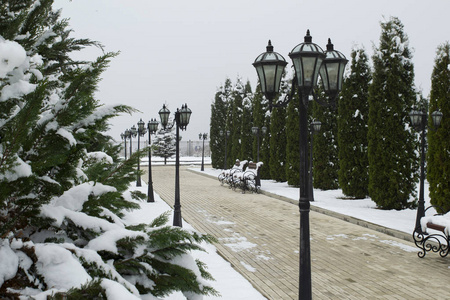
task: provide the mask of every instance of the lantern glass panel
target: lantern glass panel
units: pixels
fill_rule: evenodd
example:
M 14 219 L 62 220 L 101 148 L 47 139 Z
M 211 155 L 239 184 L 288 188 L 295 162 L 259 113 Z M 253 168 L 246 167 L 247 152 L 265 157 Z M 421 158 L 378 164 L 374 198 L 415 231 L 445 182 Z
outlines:
M 443 115 L 443 113 L 439 111 L 434 111 L 432 114 L 432 118 L 433 126 L 434 124 L 435 128 L 438 128 L 440 126 Z
M 416 111 L 412 111 L 409 115 L 411 120 L 411 124 L 416 127 L 420 125 L 422 121 L 422 114 L 420 112 Z

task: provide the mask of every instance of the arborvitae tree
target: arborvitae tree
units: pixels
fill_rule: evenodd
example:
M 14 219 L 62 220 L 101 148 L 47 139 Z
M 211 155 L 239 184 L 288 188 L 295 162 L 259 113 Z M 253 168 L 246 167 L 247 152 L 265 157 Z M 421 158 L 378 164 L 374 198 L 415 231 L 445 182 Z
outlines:
M 338 140 L 339 162 L 339 185 L 345 195 L 351 197 L 358 199 L 365 198 L 368 194 L 369 175 L 368 170 L 369 166 L 367 150 L 368 144 L 367 140 L 369 107 L 368 102 L 368 91 L 371 78 L 371 74 L 368 59 L 365 51 L 362 47 L 361 49 L 353 49 L 351 55 L 352 61 L 349 76 L 345 79 L 338 104 Z
M 245 87 L 244 94 L 245 96 L 243 100 L 243 108 L 241 120 L 241 140 L 240 159 L 252 161 L 256 161 L 256 157 L 253 157 L 253 142 L 252 129 L 253 125 L 252 118 L 252 99 L 253 97 L 251 89 L 250 82 L 248 81 Z
M 214 102 L 211 106 L 210 133 L 210 144 L 212 167 L 215 168 L 223 168 L 224 164 L 225 154 L 224 152 L 225 148 L 225 144 L 224 137 L 220 135 L 221 130 L 223 133 L 226 129 L 226 103 L 223 101 L 222 92 L 223 87 L 216 92 Z
M 227 155 L 226 168 L 230 168 L 235 162 L 237 158 L 233 158 L 232 148 L 233 148 L 232 132 L 233 120 L 233 90 L 232 81 L 228 78 L 227 78 L 221 94 L 222 100 L 224 102 L 226 109 L 225 129 L 223 130 L 224 134 L 221 139 L 224 139 L 224 145 L 226 136 L 225 132 L 230 130 L 230 136 L 228 136 L 226 144 L 226 153 Z
M 71 38 L 67 20 L 60 20 L 59 12 L 52 11 L 53 0 L 5 1 L 0 3 L 0 162 L 0 253 L 9 260 L 9 272 L 0 280 L 0 297 L 7 299 L 30 298 L 45 298 L 57 289 L 57 299 L 77 299 L 89 297 L 106 300 L 106 294 L 113 292 L 110 285 L 100 284 L 106 281 L 129 291 L 130 297 L 137 298 L 141 292 L 163 297 L 176 289 L 185 293 L 203 294 L 216 293 L 212 288 L 201 283 L 197 275 L 208 278 L 202 263 L 193 261 L 194 268 L 188 268 L 177 263 L 178 258 L 188 256 L 190 250 L 200 249 L 199 242 L 212 241 L 211 237 L 164 225 L 168 218 L 164 215 L 150 223 L 130 226 L 122 219 L 124 211 L 140 207 L 143 195 L 128 190 L 130 183 L 136 179 L 135 167 L 140 156 L 147 151 L 136 152 L 129 160 L 120 161 L 118 157 L 120 146 L 103 133 L 109 128 L 109 119 L 121 113 L 134 111 L 126 106 L 102 106 L 94 96 L 97 84 L 114 53 L 107 53 L 92 62 L 71 60 L 72 52 L 97 43 L 88 40 Z M 80 288 L 54 287 L 49 269 L 66 258 L 78 273 L 83 271 L 88 282 Z
M 153 156 L 164 157 L 164 164 L 167 164 L 167 159 L 175 155 L 176 153 L 176 135 L 174 132 L 175 128 L 170 129 L 162 129 L 158 131 L 154 138 L 152 142 L 153 146 Z M 181 141 L 181 136 L 180 139 Z
M 414 69 L 411 60 L 411 53 L 408 46 L 408 39 L 403 30 L 404 26 L 398 18 L 392 17 L 389 21 L 381 22 L 382 31 L 379 46 L 375 51 L 373 58 L 374 71 L 372 84 L 369 88 L 368 152 L 369 166 L 369 195 L 381 209 L 401 209 L 411 206 L 416 189 L 418 163 L 417 154 L 415 150 L 415 137 L 410 127 L 405 125 L 409 122 L 409 113 L 413 108 L 416 97 L 414 85 Z
M 270 179 L 270 163 L 269 165 L 270 157 L 270 113 L 267 100 L 261 92 L 261 88 L 259 83 L 258 83 L 253 99 L 253 126 L 261 128 L 265 126 L 268 129 L 266 135 L 260 137 L 259 151 L 260 157 L 260 161 L 264 164 L 261 170 L 261 178 L 266 179 Z M 257 157 L 257 140 L 258 139 L 254 138 L 253 143 L 253 157 Z
M 269 162 L 270 166 L 270 174 L 272 179 L 276 181 L 282 182 L 286 181 L 285 163 L 286 161 L 286 107 L 277 107 L 273 108 L 271 116 L 270 137 L 270 158 Z
M 230 165 L 237 160 L 236 159 L 244 160 L 245 158 L 240 158 L 241 152 L 241 135 L 242 135 L 241 131 L 243 110 L 243 99 L 245 96 L 245 88 L 239 76 L 232 92 L 232 101 L 230 107 L 232 111 L 231 115 L 232 117 L 231 123 L 229 128 L 231 132 L 230 143 L 232 146 L 228 159 L 231 159 Z
M 441 208 L 437 209 L 442 213 L 450 211 L 450 112 L 450 44 L 447 42 L 438 47 L 432 77 L 432 81 L 430 97 L 430 105 L 429 114 L 437 110 L 443 113 L 443 118 L 438 131 L 428 130 L 428 169 L 427 178 L 430 185 L 429 187 L 431 203 Z M 427 117 L 429 122 L 428 127 L 433 129 L 431 114 Z
M 298 187 L 300 183 L 300 165 L 299 134 L 300 130 L 299 115 L 299 104 L 298 93 L 296 92 L 293 99 L 288 103 L 286 117 L 286 167 L 285 169 L 286 173 L 286 177 L 288 184 Z
M 338 172 L 339 168 L 337 134 L 337 118 L 336 114 L 337 110 L 332 106 L 322 106 L 315 101 L 312 103 L 312 116 L 310 122 L 314 119 L 322 123 L 320 132 L 314 135 L 313 140 L 313 187 L 324 190 L 337 189 L 338 187 Z M 308 128 L 309 136 L 309 141 L 311 138 L 311 128 Z M 318 88 L 318 94 L 323 94 L 322 90 Z

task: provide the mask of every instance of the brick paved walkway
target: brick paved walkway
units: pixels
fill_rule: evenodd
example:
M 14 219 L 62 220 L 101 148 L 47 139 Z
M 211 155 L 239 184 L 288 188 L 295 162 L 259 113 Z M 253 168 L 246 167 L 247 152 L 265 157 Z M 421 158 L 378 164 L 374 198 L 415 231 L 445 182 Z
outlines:
M 220 185 L 217 179 L 198 174 L 181 167 L 180 177 L 182 214 L 183 219 L 199 231 L 214 235 L 220 241 L 216 246 L 218 251 L 238 271 L 252 283 L 254 287 L 269 299 L 298 299 L 298 260 L 299 238 L 299 215 L 298 206 L 260 194 L 243 194 Z M 310 214 L 313 299 L 450 299 L 450 257 L 442 258 L 434 254 L 429 254 L 423 259 L 417 258 L 417 248 L 412 243 L 322 214 L 312 211 Z M 155 191 L 172 207 L 174 199 L 174 166 L 156 166 L 152 168 Z

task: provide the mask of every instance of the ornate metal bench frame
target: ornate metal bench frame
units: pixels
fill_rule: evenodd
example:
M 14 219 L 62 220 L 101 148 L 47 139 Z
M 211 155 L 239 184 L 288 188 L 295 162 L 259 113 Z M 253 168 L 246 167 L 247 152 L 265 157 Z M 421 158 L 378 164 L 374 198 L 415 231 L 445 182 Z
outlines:
M 432 252 L 439 253 L 440 257 L 445 257 L 449 254 L 450 246 L 450 235 L 447 234 L 444 226 L 439 225 L 428 222 L 427 224 L 427 228 L 435 230 L 441 233 L 432 233 L 422 232 L 421 228 L 415 228 L 413 235 L 414 240 L 417 247 L 421 249 L 418 253 L 418 257 L 423 258 L 426 254 L 426 252 Z M 430 206 L 425 210 L 425 214 L 428 209 L 434 206 Z

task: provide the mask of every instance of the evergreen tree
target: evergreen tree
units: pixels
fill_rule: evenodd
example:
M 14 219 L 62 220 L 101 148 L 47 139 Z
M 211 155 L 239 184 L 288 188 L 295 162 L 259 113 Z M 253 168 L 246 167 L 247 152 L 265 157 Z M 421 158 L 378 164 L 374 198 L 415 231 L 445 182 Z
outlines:
M 41 271 L 56 261 L 70 260 L 71 266 L 84 270 L 88 282 L 80 288 L 67 289 L 59 287 L 56 297 L 69 299 L 89 297 L 104 299 L 111 290 L 102 283 L 107 281 L 125 287 L 135 298 L 141 293 L 151 293 L 156 296 L 163 296 L 177 290 L 187 294 L 215 294 L 214 289 L 199 282 L 198 273 L 204 278 L 210 277 L 201 262 L 193 262 L 192 268 L 179 265 L 177 258 L 188 256 L 190 250 L 200 249 L 199 242 L 213 241 L 212 237 L 165 225 L 168 216 L 162 216 L 151 223 L 129 226 L 123 221 L 124 211 L 140 207 L 144 195 L 134 192 L 127 193 L 130 182 L 135 182 L 137 161 L 147 151 L 135 152 L 129 160 L 123 161 L 118 160 L 120 146 L 103 133 L 109 128 L 109 119 L 121 113 L 134 111 L 128 106 L 102 106 L 94 96 L 98 81 L 115 53 L 107 53 L 92 62 L 71 60 L 72 52 L 97 44 L 89 40 L 71 38 L 67 20 L 60 20 L 59 12 L 52 11 L 53 0 L 25 1 L 1 1 L 0 6 L 0 150 L 0 252 L 7 253 L 17 272 L 1 278 L 0 295 L 4 299 L 29 298 L 29 291 L 37 298 L 46 298 L 54 287 L 48 273 Z
M 392 17 L 389 21 L 381 22 L 382 31 L 379 46 L 375 51 L 373 58 L 374 71 L 372 84 L 369 88 L 368 152 L 369 166 L 369 195 L 381 209 L 401 209 L 412 205 L 411 201 L 415 194 L 417 178 L 418 162 L 417 155 L 415 151 L 415 141 L 414 134 L 406 123 L 410 123 L 408 113 L 412 110 L 416 97 L 414 86 L 414 71 L 407 37 L 403 30 L 404 26 L 398 18 Z
M 270 174 L 272 179 L 279 182 L 283 182 L 286 181 L 285 163 L 286 161 L 286 107 L 277 107 L 272 110 L 270 128 L 270 157 L 269 161 L 270 167 Z
M 269 104 L 261 92 L 261 88 L 259 83 L 258 83 L 253 99 L 253 126 L 261 128 L 265 126 L 268 129 L 266 135 L 260 137 L 259 154 L 260 152 L 260 161 L 264 164 L 261 170 L 261 178 L 266 179 L 270 179 L 270 163 L 269 165 L 270 157 L 270 115 Z M 253 157 L 257 157 L 257 146 L 258 148 L 256 137 L 253 141 Z
M 231 115 L 231 122 L 229 127 L 231 132 L 230 142 L 231 146 L 231 150 L 229 153 L 230 165 L 236 161 L 236 159 L 244 160 L 245 158 L 240 158 L 241 152 L 241 135 L 242 137 L 241 129 L 242 125 L 243 105 L 243 99 L 245 96 L 245 88 L 239 76 L 232 92 L 232 102 L 230 103 Z
M 322 106 L 315 101 L 312 103 L 312 117 L 309 121 L 310 125 L 313 119 L 320 121 L 322 123 L 320 132 L 316 134 L 313 139 L 313 182 L 314 188 L 325 190 L 336 189 L 338 188 L 338 173 L 339 167 L 337 133 L 337 122 L 336 109 L 332 106 Z M 319 97 L 325 98 L 321 89 L 318 89 L 318 94 L 323 94 Z M 309 141 L 311 138 L 311 128 L 308 128 L 309 135 Z
M 167 165 L 167 159 L 175 155 L 176 153 L 176 134 L 174 133 L 175 127 L 174 128 L 165 130 L 163 129 L 159 130 L 152 141 L 153 145 L 153 156 L 164 157 L 164 164 Z M 180 139 L 181 141 L 181 136 Z
M 349 76 L 345 79 L 338 104 L 338 140 L 339 162 L 339 185 L 345 195 L 351 197 L 358 199 L 365 198 L 368 194 L 368 180 L 369 176 L 368 171 L 368 156 L 367 151 L 368 143 L 367 139 L 368 115 L 369 111 L 368 102 L 368 91 L 371 78 L 371 74 L 367 56 L 364 49 L 353 49 L 351 54 L 352 60 L 350 72 Z
M 287 107 L 286 124 L 286 177 L 288 184 L 298 187 L 300 183 L 300 152 L 299 148 L 300 142 L 299 132 L 300 132 L 299 108 L 299 104 L 298 93 L 296 92 L 293 96 L 294 98 L 289 102 Z
M 226 169 L 230 168 L 235 162 L 236 158 L 233 158 L 232 148 L 233 150 L 232 128 L 234 119 L 233 118 L 233 87 L 232 82 L 228 77 L 225 81 L 221 95 L 223 101 L 225 105 L 226 118 L 225 119 L 225 127 L 223 131 L 224 135 L 222 137 L 226 146 Z M 226 131 L 230 131 L 230 136 L 226 137 Z M 225 139 L 228 141 L 225 143 Z
M 223 168 L 224 164 L 225 154 L 224 152 L 225 148 L 225 144 L 224 137 L 220 135 L 221 130 L 223 133 L 226 129 L 226 104 L 221 96 L 222 92 L 220 88 L 216 93 L 215 96 L 214 102 L 211 106 L 210 134 L 210 145 L 211 155 L 212 167 L 218 169 Z
M 245 160 L 252 161 L 256 161 L 256 157 L 253 156 L 253 147 L 252 124 L 253 124 L 252 119 L 252 99 L 253 97 L 251 89 L 250 83 L 248 80 L 244 91 L 245 96 L 243 100 L 243 108 L 241 120 L 241 140 L 240 159 Z
M 430 106 L 428 119 L 429 121 L 428 127 L 433 128 L 431 117 L 431 113 L 437 110 L 443 113 L 443 118 L 438 131 L 428 130 L 428 142 L 429 146 L 428 153 L 428 172 L 427 177 L 429 184 L 430 196 L 432 204 L 438 206 L 441 213 L 450 211 L 450 159 L 449 155 L 450 151 L 450 123 L 449 119 L 450 113 L 450 44 L 447 42 L 438 47 L 432 77 L 432 81 L 430 97 Z

